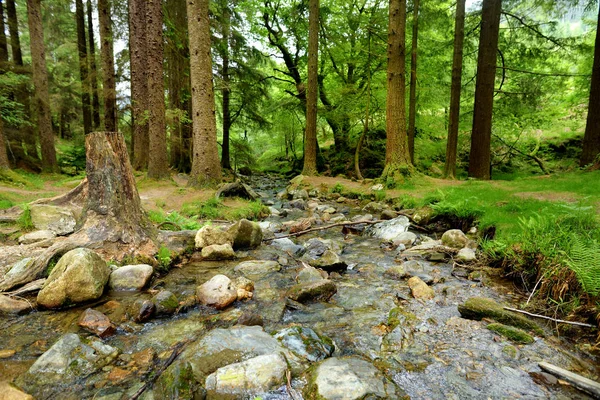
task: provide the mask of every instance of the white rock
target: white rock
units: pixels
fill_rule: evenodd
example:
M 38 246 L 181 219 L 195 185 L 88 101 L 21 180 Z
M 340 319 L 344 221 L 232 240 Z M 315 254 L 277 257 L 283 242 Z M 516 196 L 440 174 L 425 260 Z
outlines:
M 209 306 L 213 306 L 218 309 L 222 309 L 228 306 L 237 299 L 237 289 L 231 280 L 227 276 L 219 274 L 215 276 L 203 284 L 197 287 L 196 292 L 196 297 L 201 304 Z
M 141 290 L 147 283 L 153 274 L 153 270 L 152 266 L 145 264 L 141 264 L 139 265 L 129 265 L 118 268 L 111 273 L 109 280 L 109 287 L 115 290 Z
M 40 230 L 38 231 L 31 232 L 23 235 L 18 238 L 19 243 L 25 245 L 34 243 L 55 238 L 57 234 L 50 230 Z

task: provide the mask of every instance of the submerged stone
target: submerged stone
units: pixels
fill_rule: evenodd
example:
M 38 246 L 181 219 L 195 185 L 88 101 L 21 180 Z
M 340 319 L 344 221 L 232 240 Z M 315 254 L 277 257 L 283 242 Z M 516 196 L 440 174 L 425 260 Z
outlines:
M 284 329 L 275 334 L 274 337 L 281 341 L 284 346 L 289 349 L 298 356 L 312 362 L 319 361 L 332 355 L 335 349 L 332 341 L 327 337 L 319 335 L 310 328 L 298 326 Z
M 110 274 L 109 283 L 109 287 L 114 290 L 141 290 L 148 282 L 152 276 L 153 272 L 154 272 L 152 266 L 145 264 L 138 265 L 127 265 L 116 269 Z
M 116 332 L 116 328 L 114 324 L 112 324 L 108 317 L 102 313 L 98 311 L 88 308 L 81 315 L 78 322 L 78 325 L 89 332 L 95 334 L 101 338 L 104 338 L 112 335 Z
M 296 285 L 289 290 L 287 297 L 295 301 L 302 303 L 314 301 L 326 301 L 330 298 L 337 292 L 337 288 L 334 282 L 325 279 L 323 280 Z

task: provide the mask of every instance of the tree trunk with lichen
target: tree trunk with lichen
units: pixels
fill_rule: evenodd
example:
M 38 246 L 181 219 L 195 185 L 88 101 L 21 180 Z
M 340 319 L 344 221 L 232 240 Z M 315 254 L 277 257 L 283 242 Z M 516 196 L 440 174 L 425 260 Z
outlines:
M 302 175 L 317 175 L 317 166 L 316 162 L 317 156 L 317 140 L 316 136 L 317 130 L 317 109 L 318 87 L 318 41 L 319 19 L 319 0 L 309 0 L 309 29 L 308 52 L 308 78 L 306 94 L 307 98 L 306 106 L 306 125 L 304 145 L 304 162 Z

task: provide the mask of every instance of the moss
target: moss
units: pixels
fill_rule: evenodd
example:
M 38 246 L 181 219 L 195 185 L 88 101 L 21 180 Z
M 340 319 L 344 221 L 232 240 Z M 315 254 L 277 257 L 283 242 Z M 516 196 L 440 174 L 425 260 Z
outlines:
M 508 357 L 512 359 L 516 359 L 518 354 L 516 347 L 515 347 L 511 345 L 507 345 L 503 347 L 502 352 L 504 354 Z
M 400 307 L 396 307 L 391 309 L 388 315 L 388 319 L 387 324 L 390 330 L 390 331 L 402 324 L 408 322 L 413 322 L 417 321 L 416 315 L 408 311 L 407 311 Z
M 499 304 L 493 300 L 488 298 L 483 298 L 475 297 L 469 299 L 463 304 L 458 306 L 458 310 L 463 318 L 478 320 L 485 318 L 491 318 L 501 323 L 524 329 L 533 331 L 540 336 L 544 336 L 544 331 L 535 323 L 523 316 L 506 310 Z
M 525 344 L 529 344 L 534 342 L 534 338 L 527 333 L 517 328 L 510 326 L 505 325 L 498 323 L 492 323 L 487 325 L 487 329 L 499 334 L 512 341 L 516 343 Z

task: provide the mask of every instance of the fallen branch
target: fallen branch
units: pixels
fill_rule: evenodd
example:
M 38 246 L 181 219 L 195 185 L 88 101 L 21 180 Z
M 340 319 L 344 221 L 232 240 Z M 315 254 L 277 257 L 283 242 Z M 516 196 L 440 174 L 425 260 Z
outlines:
M 541 369 L 552 374 L 569 383 L 578 389 L 587 393 L 596 398 L 600 398 L 600 384 L 597 382 L 584 377 L 559 367 L 549 363 L 543 362 L 537 363 Z
M 312 228 L 297 232 L 289 234 L 274 238 L 263 239 L 263 241 L 269 241 L 283 238 L 294 237 L 306 234 L 311 232 L 325 230 L 339 226 L 347 226 L 358 225 L 362 224 L 371 225 L 379 223 L 386 222 L 386 220 L 376 220 L 374 221 L 364 221 L 346 222 L 342 222 L 314 228 Z
M 412 226 L 418 230 L 420 230 L 427 233 L 430 232 L 428 229 L 418 225 L 415 223 L 411 215 L 396 211 L 397 214 L 403 216 L 404 216 L 409 219 L 411 226 Z
M 580 322 L 562 320 L 549 317 L 542 315 L 530 313 L 525 311 L 509 307 L 502 307 L 506 310 L 523 314 L 533 317 L 549 320 L 557 323 L 561 323 L 579 326 L 585 327 L 596 328 L 596 326 L 594 325 L 589 324 Z

